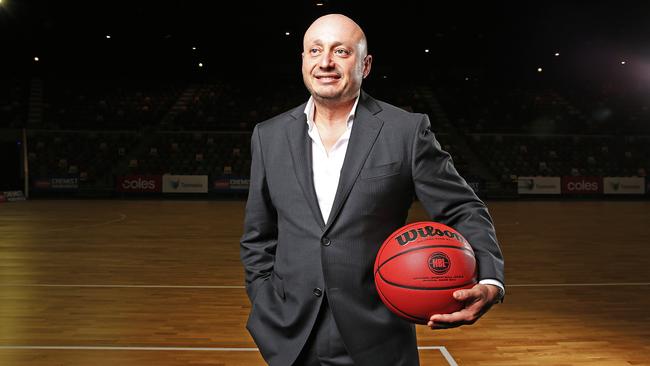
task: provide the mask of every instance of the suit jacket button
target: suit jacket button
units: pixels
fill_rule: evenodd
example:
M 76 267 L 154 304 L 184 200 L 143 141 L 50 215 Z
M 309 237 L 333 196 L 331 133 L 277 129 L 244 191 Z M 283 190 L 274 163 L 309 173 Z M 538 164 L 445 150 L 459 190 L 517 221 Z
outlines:
M 330 239 L 326 237 L 323 237 L 321 240 L 321 244 L 324 246 L 329 246 L 331 243 Z
M 322 295 L 322 290 L 320 288 L 316 288 L 313 290 L 313 294 L 317 297 L 321 297 Z

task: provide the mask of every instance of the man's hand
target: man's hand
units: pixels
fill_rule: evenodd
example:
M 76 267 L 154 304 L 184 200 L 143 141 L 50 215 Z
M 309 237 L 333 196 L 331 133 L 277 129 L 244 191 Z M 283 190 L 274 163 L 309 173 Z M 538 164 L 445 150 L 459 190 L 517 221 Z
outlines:
M 499 288 L 493 285 L 476 284 L 473 288 L 455 291 L 454 296 L 455 299 L 464 303 L 465 307 L 461 310 L 450 314 L 438 314 L 432 315 L 427 325 L 432 329 L 442 329 L 458 327 L 457 326 L 474 324 L 481 316 L 487 312 L 498 299 L 499 295 Z

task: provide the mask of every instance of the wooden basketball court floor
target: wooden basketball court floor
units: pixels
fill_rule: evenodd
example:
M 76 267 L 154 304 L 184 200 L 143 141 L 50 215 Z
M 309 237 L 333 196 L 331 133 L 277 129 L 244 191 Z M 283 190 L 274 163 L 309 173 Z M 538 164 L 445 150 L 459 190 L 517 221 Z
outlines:
M 264 364 L 244 326 L 250 307 L 243 288 L 243 271 L 239 261 L 239 239 L 241 235 L 244 201 L 90 201 L 36 200 L 0 205 L 0 366 L 64 365 L 223 365 L 252 366 Z M 505 303 L 496 306 L 475 325 L 449 330 L 433 331 L 425 327 L 418 327 L 421 365 L 608 365 L 650 365 L 650 202 L 497 202 L 488 202 L 506 260 L 507 296 Z M 417 203 L 411 210 L 409 221 L 427 219 Z

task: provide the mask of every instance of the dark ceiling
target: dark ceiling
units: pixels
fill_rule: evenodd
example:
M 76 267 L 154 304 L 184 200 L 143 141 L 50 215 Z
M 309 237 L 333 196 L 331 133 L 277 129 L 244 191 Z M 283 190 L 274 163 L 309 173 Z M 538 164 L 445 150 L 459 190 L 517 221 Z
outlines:
M 133 74 L 176 77 L 199 73 L 220 77 L 279 77 L 299 74 L 302 33 L 315 18 L 325 13 L 338 12 L 351 16 L 365 29 L 374 59 L 373 76 L 442 77 L 523 78 L 538 78 L 537 68 L 542 67 L 547 77 L 608 77 L 617 73 L 624 60 L 629 67 L 650 60 L 648 41 L 650 30 L 650 1 L 455 1 L 322 1 L 320 6 L 314 1 L 250 1 L 232 2 L 212 0 L 132 1 L 38 1 L 3 0 L 0 6 L 0 40 L 3 46 L 2 66 L 16 73 L 40 73 L 74 75 L 94 75 Z

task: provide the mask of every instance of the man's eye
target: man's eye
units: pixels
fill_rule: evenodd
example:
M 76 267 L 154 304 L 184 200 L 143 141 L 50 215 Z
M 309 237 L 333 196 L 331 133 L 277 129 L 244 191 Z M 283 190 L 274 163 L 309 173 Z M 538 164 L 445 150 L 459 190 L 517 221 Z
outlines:
M 320 50 L 316 48 L 313 48 L 308 51 L 312 54 L 317 54 L 321 51 Z
M 336 51 L 335 49 L 335 54 L 339 55 L 343 55 L 345 56 L 350 54 L 350 51 L 343 49 L 337 49 Z

